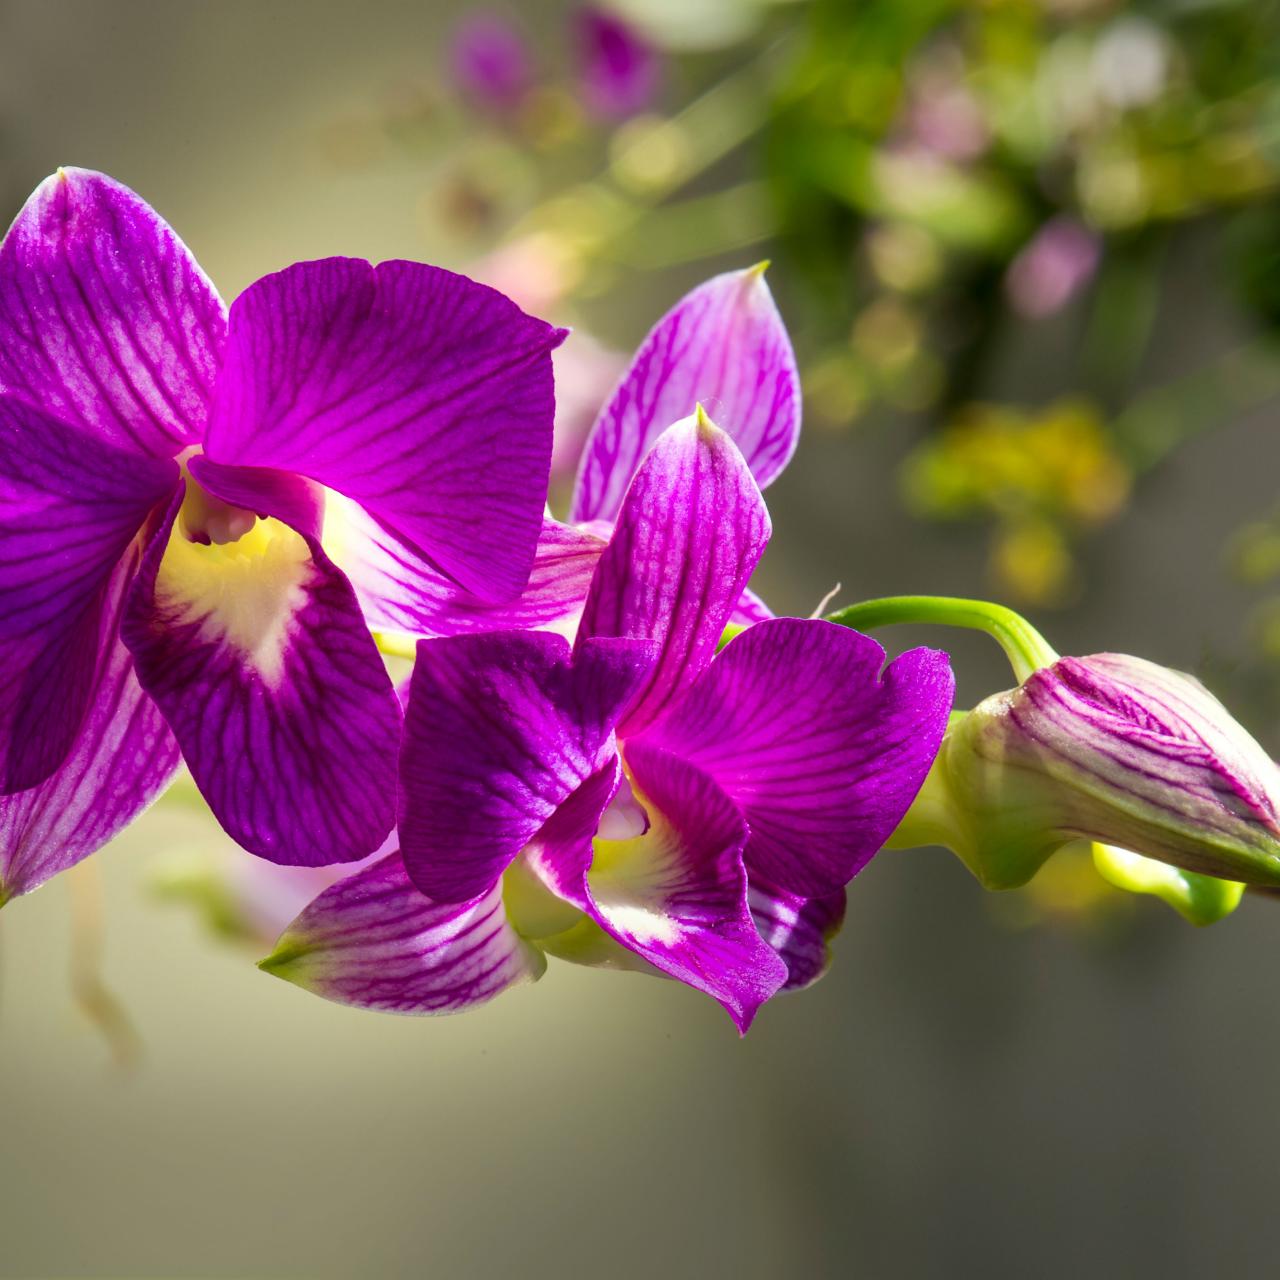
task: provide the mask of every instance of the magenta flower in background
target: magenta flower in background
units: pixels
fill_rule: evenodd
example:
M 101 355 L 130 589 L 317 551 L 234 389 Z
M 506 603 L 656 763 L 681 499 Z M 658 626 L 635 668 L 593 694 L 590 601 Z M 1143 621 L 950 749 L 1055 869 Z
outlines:
M 745 1032 L 760 1005 L 780 988 L 812 982 L 826 965 L 826 940 L 843 916 L 844 888 L 898 824 L 929 769 L 946 725 L 954 687 L 945 654 L 914 649 L 886 667 L 881 647 L 855 632 L 816 620 L 772 619 L 751 627 L 716 654 L 716 646 L 769 537 L 769 520 L 757 485 L 739 449 L 700 412 L 661 434 L 625 492 L 608 546 L 597 564 L 575 645 L 554 634 L 512 631 L 420 641 L 409 701 L 401 766 L 400 851 L 326 891 L 287 930 L 264 967 L 328 998 L 375 1009 L 426 1014 L 467 1008 L 543 971 L 546 953 L 585 963 L 660 972 L 713 995 Z
M 401 711 L 349 580 L 321 540 L 328 517 L 350 508 L 375 525 L 408 581 L 421 574 L 443 598 L 498 604 L 525 589 L 543 520 L 553 409 L 551 351 L 564 336 L 490 289 L 431 266 L 338 259 L 298 264 L 249 286 L 229 312 L 182 243 L 145 202 L 106 176 L 67 169 L 38 187 L 0 247 L 0 654 L 0 783 L 8 794 L 0 819 L 11 838 L 1 866 L 5 895 L 23 891 L 105 840 L 162 788 L 176 760 L 171 732 L 219 822 L 243 847 L 277 862 L 308 865 L 357 860 L 378 847 L 392 826 Z M 31 843 L 42 829 L 65 843 L 36 856 Z
M 1058 216 L 1044 224 L 1010 264 L 1006 277 L 1006 292 L 1012 306 L 1023 315 L 1035 318 L 1051 315 L 1062 309 L 1093 277 L 1101 257 L 1101 246 L 1098 236 L 1072 217 Z
M 657 52 L 641 33 L 619 16 L 601 7 L 589 6 L 579 11 L 575 17 L 575 42 L 581 96 L 588 109 L 601 117 L 619 119 L 636 114 L 650 107 L 656 98 L 661 78 L 661 64 Z
M 464 18 L 455 29 L 450 46 L 449 62 L 453 79 L 466 96 L 477 104 L 503 112 L 511 111 L 518 106 L 532 86 L 534 78 L 533 60 L 525 38 L 513 21 L 496 12 L 473 13 Z

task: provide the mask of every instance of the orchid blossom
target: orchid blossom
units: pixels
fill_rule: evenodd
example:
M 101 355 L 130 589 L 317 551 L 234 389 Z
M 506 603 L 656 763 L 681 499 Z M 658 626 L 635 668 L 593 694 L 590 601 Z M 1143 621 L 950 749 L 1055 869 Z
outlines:
M 400 850 L 321 894 L 285 933 L 263 967 L 332 999 L 377 1009 L 424 1013 L 464 1009 L 543 971 L 546 953 L 586 963 L 659 972 L 712 995 L 745 1032 L 761 1004 L 781 988 L 804 986 L 824 971 L 827 939 L 843 918 L 845 886 L 881 846 L 916 795 L 944 732 L 954 689 L 946 656 L 915 649 L 884 667 L 884 650 L 867 638 L 820 620 L 772 619 L 751 627 L 715 651 L 771 532 L 763 498 L 740 449 L 700 411 L 661 435 L 627 487 L 609 544 L 596 567 L 574 646 L 556 634 L 512 631 L 420 641 L 409 700 L 400 774 Z
M 109 838 L 164 786 L 181 753 L 219 822 L 245 848 L 278 863 L 309 865 L 358 860 L 378 848 L 393 826 L 401 709 L 359 606 L 378 590 L 334 561 L 359 540 L 352 521 L 367 521 L 396 560 L 400 577 L 474 613 L 525 591 L 542 529 L 553 416 L 551 352 L 564 336 L 491 289 L 429 265 L 336 258 L 299 264 L 253 283 L 229 310 L 173 231 L 133 193 L 102 174 L 65 169 L 38 187 L 0 246 L 0 647 L 5 669 L 0 692 L 1 894 L 22 893 Z

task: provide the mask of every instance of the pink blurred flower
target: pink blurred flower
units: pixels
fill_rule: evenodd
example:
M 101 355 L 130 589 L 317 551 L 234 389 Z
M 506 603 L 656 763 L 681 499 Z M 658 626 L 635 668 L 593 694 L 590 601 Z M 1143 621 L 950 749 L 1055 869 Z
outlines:
M 1066 216 L 1058 216 L 1045 223 L 1014 259 L 1006 273 L 1005 286 L 1011 306 L 1026 317 L 1041 317 L 1051 315 L 1065 306 L 1092 277 L 1097 268 L 1102 253 L 1099 238 L 1079 221 Z
M 926 64 L 916 70 L 912 77 L 903 122 L 907 138 L 917 146 L 945 159 L 961 163 L 975 159 L 985 152 L 990 142 L 990 133 L 979 103 L 950 67 L 939 63 Z

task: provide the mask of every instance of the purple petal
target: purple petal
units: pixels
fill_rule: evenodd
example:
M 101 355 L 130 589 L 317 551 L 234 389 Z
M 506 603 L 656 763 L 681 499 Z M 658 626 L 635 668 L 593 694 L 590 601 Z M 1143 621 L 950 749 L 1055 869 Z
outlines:
M 520 982 L 538 979 L 545 970 L 545 959 L 537 949 L 519 937 L 506 920 L 499 884 L 470 900 L 444 906 L 423 896 L 409 879 L 398 854 L 391 854 L 325 890 L 286 928 L 271 956 L 260 963 L 263 969 L 327 999 L 372 1010 L 408 1014 L 453 1013 L 481 1004 Z
M 821 620 L 774 619 L 756 624 L 731 641 L 663 721 L 642 739 L 707 772 L 743 810 L 751 832 L 745 855 L 748 872 L 796 895 L 820 896 L 840 891 L 883 845 L 914 799 L 941 744 L 953 698 L 954 682 L 945 654 L 920 648 L 901 655 L 882 671 L 885 651 L 869 637 Z
M 618 728 L 621 734 L 635 734 L 656 720 L 675 696 L 709 663 L 731 614 L 769 539 L 769 516 L 751 473 L 733 442 L 700 413 L 668 430 L 657 442 L 632 482 L 609 544 L 599 562 L 583 614 L 578 640 L 594 636 L 620 636 L 653 641 L 661 653 L 645 685 Z
M 225 334 L 225 307 L 190 253 L 164 221 L 134 193 L 103 174 L 67 168 L 46 179 L 30 197 L 0 246 L 0 385 L 64 420 L 132 452 L 169 457 L 202 437 Z
M 644 110 L 652 103 L 658 90 L 661 68 L 657 53 L 636 29 L 616 15 L 591 5 L 578 13 L 576 23 L 577 45 L 582 96 L 587 107 L 598 115 L 611 118 L 623 118 Z
M 824 897 L 808 898 L 786 893 L 752 877 L 749 883 L 748 899 L 753 919 L 760 934 L 787 966 L 788 977 L 783 990 L 797 990 L 810 985 L 821 977 L 830 963 L 829 943 L 843 923 L 846 907 L 846 891 L 842 889 Z
M 731 624 L 745 627 L 773 618 L 775 614 L 763 599 L 747 587 L 743 593 L 730 619 Z
M 173 728 L 195 781 L 226 831 L 245 848 L 276 863 L 311 866 L 358 860 L 377 848 L 393 825 L 400 710 L 389 678 L 361 617 L 352 589 L 315 542 L 274 521 L 263 521 L 235 543 L 205 546 L 187 540 L 174 525 L 177 504 L 148 549 L 126 615 L 124 636 L 137 661 L 140 679 Z
M 502 601 L 518 595 L 528 578 L 542 524 L 549 469 L 554 408 L 551 352 L 564 333 L 526 315 L 502 294 L 450 272 L 410 262 L 386 262 L 376 268 L 360 260 L 335 258 L 293 266 L 250 285 L 231 308 L 226 363 L 218 388 L 205 450 L 214 461 L 297 473 L 343 494 L 368 510 L 397 541 L 405 560 L 425 560 L 486 601 Z
M 787 967 L 759 935 L 747 906 L 747 884 L 741 854 L 747 830 L 736 807 L 705 775 L 658 750 L 627 747 L 627 762 L 634 772 L 638 799 L 647 813 L 650 827 L 640 835 L 618 841 L 596 837 L 585 887 L 577 903 L 612 937 L 664 973 L 712 996 L 729 1012 L 740 1032 L 746 1032 L 760 1006 L 787 981 Z
M 59 623 L 78 612 L 96 594 L 142 528 L 154 506 L 169 499 L 178 478 L 178 468 L 168 460 L 140 458 L 51 417 L 10 394 L 0 393 L 0 616 L 0 638 L 23 636 Z
M 492 884 L 562 802 L 613 753 L 613 725 L 649 662 L 647 647 L 607 640 L 583 644 L 573 653 L 564 637 L 540 632 L 505 632 L 420 641 L 411 689 L 402 754 L 400 828 L 403 855 L 410 876 L 424 893 L 442 903 L 471 899 Z
M 116 614 L 104 612 L 111 581 L 126 558 L 137 561 L 131 548 L 156 504 L 164 500 L 177 481 L 178 469 L 171 461 L 136 457 L 96 437 L 50 417 L 13 396 L 0 393 L 0 667 L 0 792 L 20 791 L 44 781 L 59 765 L 69 751 L 115 631 Z
M 88 708 L 71 751 L 56 772 L 35 788 L 0 798 L 0 903 L 31 890 L 103 846 L 143 811 L 167 784 L 179 762 L 177 746 L 156 705 L 140 690 L 131 655 L 121 642 L 112 638 Z M 115 631 L 132 565 L 113 579 L 103 611 Z
M 692 414 L 699 403 L 733 437 L 762 489 L 772 482 L 786 465 L 796 446 L 800 427 L 800 385 L 790 341 L 759 266 L 714 277 L 686 296 L 650 332 L 591 432 L 580 467 L 571 518 L 575 522 L 616 518 L 631 480 L 651 446 L 668 427 Z
M 401 631 L 420 636 L 440 636 L 506 629 L 548 628 L 569 632 L 576 624 L 605 541 L 594 534 L 545 518 L 528 584 L 516 599 L 506 604 L 491 604 L 460 588 L 442 574 L 434 574 L 413 557 L 373 519 L 351 502 L 335 503 L 331 495 L 326 512 L 325 546 L 354 586 L 371 629 Z

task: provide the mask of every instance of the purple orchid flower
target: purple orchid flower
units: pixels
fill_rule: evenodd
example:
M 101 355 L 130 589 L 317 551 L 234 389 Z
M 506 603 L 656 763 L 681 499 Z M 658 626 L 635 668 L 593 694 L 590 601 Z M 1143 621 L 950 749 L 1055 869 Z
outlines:
M 596 6 L 589 6 L 577 12 L 575 24 L 581 95 L 587 109 L 602 118 L 621 119 L 641 112 L 651 105 L 657 93 L 661 76 L 661 65 L 655 49 L 633 26 L 614 13 Z
M 622 497 L 611 539 L 596 567 L 575 644 L 550 633 L 508 631 L 421 641 L 411 688 L 401 762 L 400 850 L 321 894 L 286 931 L 264 968 L 331 999 L 374 1009 L 424 1014 L 468 1008 L 544 971 L 545 956 L 666 974 L 715 997 L 743 1032 L 772 993 L 814 981 L 826 965 L 826 939 L 842 921 L 845 886 L 881 846 L 914 799 L 941 741 L 952 702 L 953 681 L 945 654 L 916 649 L 889 663 L 874 640 L 822 620 L 770 619 L 748 629 L 716 653 L 717 645 L 770 535 L 767 511 L 743 454 L 701 411 L 662 433 Z
M 714 277 L 684 296 L 650 331 L 596 419 L 582 453 L 567 524 L 545 517 L 534 566 L 525 592 L 504 606 L 460 595 L 450 582 L 424 574 L 413 564 L 406 573 L 403 553 L 377 522 L 350 504 L 343 504 L 342 527 L 326 533 L 326 543 L 355 586 L 369 625 L 378 631 L 420 637 L 527 627 L 554 629 L 572 635 L 625 492 L 648 450 L 668 426 L 692 415 L 698 403 L 724 423 L 763 489 L 784 470 L 797 445 L 802 420 L 799 381 L 793 349 L 760 265 Z M 748 589 L 735 620 L 748 623 L 772 614 Z
M 0 654 L 0 770 L 3 894 L 22 892 L 98 844 L 156 795 L 175 766 L 174 738 L 221 825 L 245 848 L 279 863 L 313 865 L 360 859 L 378 847 L 392 828 L 401 710 L 348 578 L 327 549 L 329 516 L 356 511 L 394 555 L 403 582 L 428 581 L 444 613 L 451 598 L 475 612 L 525 591 L 542 527 L 553 418 L 551 352 L 564 336 L 494 291 L 436 267 L 335 258 L 297 265 L 252 284 L 229 310 L 172 230 L 135 194 L 103 175 L 66 169 L 37 188 L 0 246 Z M 62 844 L 32 853 L 42 829 Z M 360 598 L 376 598 L 378 584 L 358 583 Z M 353 534 L 334 520 L 337 541 Z

